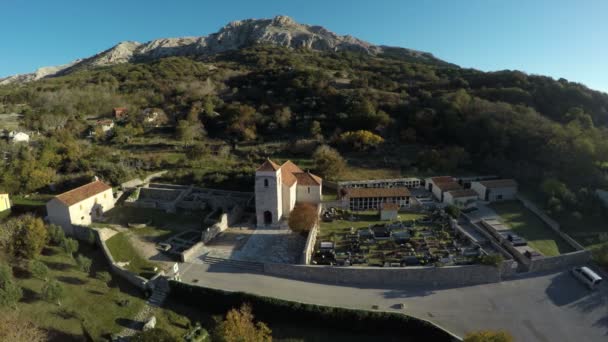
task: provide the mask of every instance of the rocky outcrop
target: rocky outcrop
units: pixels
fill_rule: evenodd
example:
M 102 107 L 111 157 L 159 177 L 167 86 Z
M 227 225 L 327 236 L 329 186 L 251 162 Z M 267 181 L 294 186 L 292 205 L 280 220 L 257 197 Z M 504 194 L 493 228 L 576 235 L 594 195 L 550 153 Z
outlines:
M 304 48 L 321 51 L 354 51 L 375 55 L 388 51 L 393 56 L 398 55 L 419 61 L 440 64 L 448 64 L 427 53 L 408 49 L 374 45 L 348 35 L 338 35 L 320 26 L 313 26 L 297 23 L 292 18 L 285 16 L 277 16 L 271 19 L 249 19 L 232 22 L 222 28 L 218 32 L 207 36 L 197 37 L 169 38 L 158 39 L 144 43 L 129 41 L 122 42 L 115 46 L 96 55 L 61 66 L 42 68 L 34 73 L 11 76 L 0 80 L 0 84 L 5 84 L 17 82 L 26 82 L 46 77 L 65 75 L 77 70 L 137 61 L 150 60 L 173 56 L 205 56 L 242 48 L 256 44 L 263 44 L 279 46 L 290 48 Z

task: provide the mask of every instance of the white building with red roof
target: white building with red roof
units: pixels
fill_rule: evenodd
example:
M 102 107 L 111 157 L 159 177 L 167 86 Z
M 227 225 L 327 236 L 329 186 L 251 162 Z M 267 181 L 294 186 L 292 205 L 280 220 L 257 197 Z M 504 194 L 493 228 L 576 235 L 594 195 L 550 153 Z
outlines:
M 115 203 L 111 186 L 97 179 L 92 182 L 66 192 L 56 196 L 46 204 L 48 218 L 50 223 L 62 226 L 68 234 L 72 233 L 72 225 L 83 226 L 89 225 L 96 219 L 102 217 L 103 213 L 113 208 Z
M 308 203 L 319 204 L 322 200 L 322 179 L 319 177 L 309 172 L 305 172 L 292 162 L 288 161 L 281 165 L 276 164 L 272 160 L 268 159 L 256 170 L 255 181 L 255 197 L 257 225 L 262 226 L 275 225 L 279 224 L 282 219 L 287 218 L 297 203 Z

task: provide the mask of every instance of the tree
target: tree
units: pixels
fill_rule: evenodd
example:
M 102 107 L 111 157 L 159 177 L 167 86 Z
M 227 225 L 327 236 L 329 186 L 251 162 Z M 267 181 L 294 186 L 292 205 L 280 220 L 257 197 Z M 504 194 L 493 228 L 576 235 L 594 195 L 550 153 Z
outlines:
M 292 117 L 292 113 L 290 108 L 288 107 L 282 107 L 281 109 L 277 109 L 274 113 L 273 119 L 280 128 L 287 128 L 291 122 Z
M 172 335 L 167 331 L 163 329 L 158 328 L 154 328 L 146 331 L 139 332 L 132 336 L 129 340 L 133 342 L 178 342 L 182 340 Z
M 445 209 L 446 213 L 452 217 L 453 218 L 458 218 L 460 215 L 460 209 L 457 207 L 453 205 L 448 205 Z
M 14 312 L 5 312 L 0 312 L 0 341 L 23 342 L 43 342 L 47 340 L 47 336 L 44 330 L 39 328 L 30 321 L 26 319 Z
M 29 215 L 18 217 L 13 227 L 15 228 L 12 244 L 12 254 L 18 257 L 22 257 L 27 259 L 31 259 L 40 254 L 47 242 L 47 230 L 42 219 Z
M 325 177 L 329 179 L 337 179 L 344 171 L 346 167 L 346 163 L 340 154 L 334 149 L 326 145 L 322 145 L 316 149 L 312 156 L 315 167 L 315 169 Z
M 105 271 L 103 272 L 98 272 L 96 273 L 95 278 L 99 280 L 104 283 L 108 288 L 109 286 L 109 284 L 112 279 L 112 278 L 109 272 L 105 272 Z
M 65 233 L 62 227 L 58 225 L 52 224 L 50 224 L 47 228 L 49 238 L 50 242 L 51 242 L 56 245 L 60 245 L 61 243 L 65 238 Z
M 509 333 L 504 331 L 499 331 L 483 330 L 469 333 L 464 337 L 463 342 L 513 342 L 513 337 Z
M 74 253 L 78 250 L 79 246 L 78 241 L 75 240 L 71 238 L 64 238 L 61 243 L 61 247 L 65 253 L 71 257 L 73 257 L 73 253 Z
M 176 131 L 178 139 L 182 141 L 188 147 L 193 141 L 202 137 L 204 132 L 204 129 L 200 123 L 201 122 L 193 122 L 185 120 L 180 120 L 177 126 Z
M 365 130 L 359 130 L 355 131 L 351 131 L 343 133 L 338 137 L 338 143 L 347 148 L 359 151 L 364 151 L 369 150 L 375 148 L 379 145 L 384 142 L 384 139 L 380 136 L 369 131 Z
M 47 280 L 48 275 L 49 271 L 48 267 L 42 262 L 38 260 L 31 260 L 28 266 L 29 266 L 29 270 L 32 275 L 37 278 L 43 280 Z
M 15 307 L 17 302 L 21 299 L 23 294 L 22 290 L 15 282 L 13 277 L 11 268 L 9 266 L 0 264 L 0 306 L 7 307 Z
M 87 274 L 89 273 L 92 265 L 92 261 L 91 259 L 86 257 L 81 254 L 79 254 L 76 258 L 76 263 L 79 269 L 83 272 Z
M 55 302 L 59 305 L 61 305 L 60 301 L 64 298 L 65 294 L 64 288 L 58 281 L 54 280 L 49 280 L 51 281 L 46 282 L 41 291 L 41 295 L 44 300 L 51 302 Z
M 224 320 L 219 322 L 214 332 L 214 339 L 225 342 L 257 342 L 272 341 L 271 332 L 267 325 L 261 322 L 254 323 L 254 317 L 250 305 L 244 304 L 238 309 L 233 309 L 228 312 Z
M 312 122 L 310 130 L 310 133 L 312 137 L 318 140 L 320 140 L 323 138 L 321 125 L 320 122 L 315 120 L 315 121 Z
M 290 214 L 288 222 L 289 226 L 292 231 L 302 233 L 306 233 L 312 229 L 314 225 L 318 223 L 318 212 L 316 206 L 308 203 L 301 203 L 296 205 Z

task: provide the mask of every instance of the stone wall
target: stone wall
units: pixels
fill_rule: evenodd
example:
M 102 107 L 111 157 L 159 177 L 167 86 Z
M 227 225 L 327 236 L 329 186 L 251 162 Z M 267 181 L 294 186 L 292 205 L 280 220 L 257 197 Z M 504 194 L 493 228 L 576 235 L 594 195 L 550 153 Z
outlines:
M 145 187 L 140 189 L 140 200 L 156 200 L 169 201 L 173 201 L 184 191 L 180 189 L 176 190 L 175 189 L 153 188 Z
M 430 267 L 385 268 L 359 267 L 346 267 L 276 264 L 266 263 L 263 270 L 266 274 L 300 280 L 326 283 L 368 286 L 400 286 L 404 284 L 409 284 L 427 286 L 464 286 L 488 283 L 493 283 L 501 281 L 500 268 L 481 265 L 462 266 Z
M 586 263 L 590 261 L 591 257 L 591 252 L 587 250 L 578 251 L 551 257 L 546 257 L 536 258 L 531 261 L 527 266 L 529 272 L 538 272 L 558 270 L 570 267 L 581 265 Z
M 315 224 L 315 225 L 309 232 L 301 258 L 301 264 L 305 265 L 309 265 L 311 261 L 312 256 L 314 252 L 314 249 L 319 228 L 319 224 Z
M 204 249 L 205 244 L 201 241 L 200 241 L 194 245 L 190 248 L 180 253 L 180 258 L 181 262 L 189 262 L 193 256 L 200 255 L 202 250 Z
M 202 243 L 207 243 L 220 233 L 228 228 L 228 214 L 224 213 L 220 215 L 220 219 L 214 224 L 203 231 L 201 239 Z

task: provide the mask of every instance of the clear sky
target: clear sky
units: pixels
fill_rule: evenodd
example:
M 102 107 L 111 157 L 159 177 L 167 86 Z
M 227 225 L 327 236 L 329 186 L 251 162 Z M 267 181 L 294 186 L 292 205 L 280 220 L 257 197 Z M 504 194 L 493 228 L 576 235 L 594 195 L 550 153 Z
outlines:
M 299 22 L 323 26 L 339 34 L 349 34 L 373 43 L 406 47 L 430 52 L 449 62 L 486 71 L 509 69 L 516 69 L 535 74 L 541 74 L 583 83 L 592 88 L 608 92 L 608 0 L 347 0 L 245 0 L 241 1 L 219 0 L 148 0 L 144 1 L 124 0 L 80 1 L 64 0 L 0 0 L 0 77 L 33 71 L 39 67 L 66 63 L 77 58 L 90 56 L 125 40 L 146 41 L 162 37 L 197 36 L 212 33 L 230 21 L 248 18 L 269 18 L 279 14 L 289 15 Z

